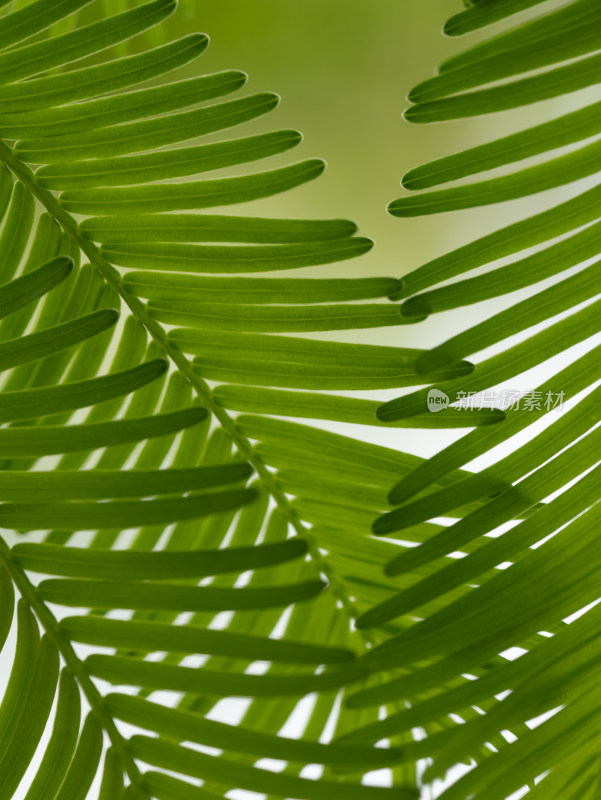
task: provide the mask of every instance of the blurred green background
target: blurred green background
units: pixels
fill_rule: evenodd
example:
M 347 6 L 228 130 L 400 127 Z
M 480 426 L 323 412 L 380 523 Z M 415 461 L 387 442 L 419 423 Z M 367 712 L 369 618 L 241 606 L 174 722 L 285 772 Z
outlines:
M 401 174 L 417 162 L 428 159 L 440 146 L 439 130 L 406 124 L 401 117 L 405 96 L 413 84 L 429 74 L 442 56 L 452 50 L 453 43 L 439 34 L 443 21 L 460 6 L 459 0 L 427 0 L 417 3 L 404 0 L 302 0 L 220 0 L 216 2 L 182 1 L 179 14 L 173 20 L 180 30 L 184 18 L 193 29 L 201 29 L 211 36 L 211 45 L 202 59 L 202 69 L 242 68 L 249 74 L 248 91 L 275 91 L 283 97 L 277 111 L 245 128 L 291 127 L 300 129 L 306 138 L 300 147 L 281 158 L 282 162 L 304 157 L 322 156 L 329 164 L 325 176 L 299 190 L 261 203 L 261 212 L 350 217 L 359 223 L 362 233 L 377 238 L 378 251 L 351 266 L 363 274 L 369 258 L 372 268 L 404 272 L 428 251 L 418 228 L 403 237 L 399 224 L 385 213 L 386 203 L 398 194 Z M 457 128 L 444 137 L 450 150 L 462 144 Z
M 479 34 L 456 40 L 441 35 L 443 21 L 464 7 L 463 0 L 302 0 L 180 0 L 180 7 L 166 25 L 170 37 L 200 30 L 210 35 L 211 43 L 204 55 L 187 69 L 189 74 L 235 68 L 248 72 L 249 80 L 243 92 L 276 91 L 282 99 L 278 110 L 227 134 L 227 138 L 278 128 L 298 128 L 306 137 L 300 146 L 287 153 L 231 172 L 250 172 L 310 157 L 324 157 L 329 167 L 321 178 L 288 193 L 237 208 L 227 207 L 226 212 L 258 215 L 351 218 L 359 224 L 361 233 L 376 239 L 376 249 L 357 260 L 311 270 L 315 276 L 401 275 L 434 257 L 534 210 L 532 198 L 501 206 L 420 218 L 394 219 L 386 213 L 386 204 L 401 193 L 400 181 L 404 172 L 413 166 L 530 125 L 557 112 L 556 100 L 491 117 L 425 126 L 410 124 L 401 117 L 410 87 L 431 75 L 443 58 L 479 40 Z M 445 336 L 441 331 L 466 321 L 453 312 L 422 325 L 361 332 L 361 340 L 413 345 L 430 346 Z M 474 322 L 480 312 L 474 308 Z
M 220 0 L 216 2 L 181 1 L 180 9 L 170 23 L 173 34 L 198 29 L 210 34 L 211 45 L 202 59 L 202 71 L 239 68 L 250 74 L 246 91 L 275 91 L 283 97 L 279 108 L 266 118 L 245 126 L 245 132 L 276 127 L 299 128 L 306 138 L 296 150 L 257 166 L 261 168 L 306 157 L 323 157 L 329 165 L 324 177 L 279 197 L 255 203 L 251 213 L 324 217 L 349 217 L 358 222 L 362 233 L 377 239 L 377 249 L 370 255 L 327 271 L 360 274 L 368 272 L 402 273 L 448 245 L 448 223 L 431 220 L 401 223 L 386 215 L 386 204 L 399 193 L 399 180 L 405 170 L 445 148 L 449 152 L 462 146 L 462 126 L 449 126 L 441 142 L 439 126 L 428 128 L 406 124 L 401 117 L 406 95 L 412 85 L 430 74 L 439 60 L 458 45 L 440 34 L 443 21 L 462 6 L 460 0 L 427 0 L 417 3 L 404 0 L 303 0 Z

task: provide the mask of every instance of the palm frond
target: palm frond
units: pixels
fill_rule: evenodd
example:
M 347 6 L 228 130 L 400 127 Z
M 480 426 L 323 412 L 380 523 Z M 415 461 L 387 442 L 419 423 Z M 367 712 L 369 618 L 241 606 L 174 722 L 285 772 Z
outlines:
M 347 741 L 377 741 L 437 722 L 441 727 L 415 746 L 415 756 L 431 759 L 424 779 L 433 780 L 460 763 L 479 764 L 442 793 L 442 798 L 501 800 L 528 786 L 533 797 L 593 797 L 598 789 L 599 764 L 595 754 L 599 709 L 595 696 L 596 635 L 599 561 L 595 542 L 598 525 L 599 446 L 598 185 L 578 182 L 598 172 L 598 103 L 411 170 L 402 180 L 406 190 L 427 190 L 392 201 L 389 212 L 402 218 L 504 202 L 572 184 L 553 206 L 466 244 L 410 272 L 403 281 L 401 313 L 413 319 L 502 297 L 483 321 L 466 328 L 419 357 L 416 370 L 451 369 L 468 357 L 476 366 L 469 376 L 435 382 L 384 404 L 376 412 L 381 421 L 407 424 L 425 410 L 433 388 L 455 409 L 471 395 L 498 390 L 523 375 L 534 374 L 533 403 L 504 409 L 505 419 L 497 426 L 474 429 L 393 484 L 387 499 L 397 507 L 378 518 L 373 529 L 378 535 L 407 537 L 437 516 L 452 520 L 416 547 L 395 555 L 386 565 L 386 575 L 397 576 L 396 591 L 361 614 L 357 626 L 370 630 L 397 625 L 399 632 L 364 656 L 369 670 L 403 668 L 406 675 L 376 683 L 349 696 L 348 705 L 362 709 L 405 700 L 410 706 L 350 734 Z M 473 3 L 449 21 L 445 32 L 456 37 L 531 9 L 529 18 L 446 60 L 435 76 L 412 90 L 406 118 L 415 123 L 460 119 L 535 103 L 599 83 L 599 3 L 575 0 L 557 8 L 541 1 L 484 2 Z M 438 483 L 477 458 L 486 458 L 486 468 L 442 486 Z M 560 415 L 546 399 L 557 392 L 566 404 Z M 498 168 L 501 172 L 472 183 L 463 180 Z M 450 714 L 466 723 L 458 727 L 445 725 Z M 540 200 L 556 202 L 558 194 L 544 194 Z M 460 517 L 466 503 L 478 504 Z M 451 188 L 431 188 L 461 180 Z

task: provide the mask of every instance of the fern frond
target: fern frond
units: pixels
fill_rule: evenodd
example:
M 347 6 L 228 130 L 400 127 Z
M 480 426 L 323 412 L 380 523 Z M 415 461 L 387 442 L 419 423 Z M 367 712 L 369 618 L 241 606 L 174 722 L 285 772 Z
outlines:
M 503 306 L 420 356 L 416 368 L 420 373 L 457 366 L 467 357 L 476 365 L 470 376 L 437 382 L 381 405 L 376 414 L 384 422 L 409 422 L 426 410 L 430 390 L 445 394 L 455 409 L 466 396 L 511 386 L 510 381 L 534 375 L 534 405 L 503 409 L 506 417 L 500 425 L 471 431 L 394 484 L 387 498 L 398 507 L 379 517 L 372 528 L 378 535 L 407 537 L 434 517 L 452 518 L 440 531 L 389 561 L 385 573 L 397 577 L 396 591 L 366 611 L 356 623 L 367 630 L 396 625 L 402 630 L 364 656 L 369 669 L 404 668 L 407 674 L 357 691 L 347 702 L 358 709 L 404 700 L 411 705 L 344 738 L 349 741 L 378 741 L 416 726 L 438 725 L 414 752 L 431 760 L 424 779 L 435 780 L 452 767 L 475 759 L 478 765 L 444 791 L 441 797 L 501 800 L 519 790 L 539 798 L 595 797 L 599 765 L 587 745 L 597 741 L 599 707 L 594 688 L 597 613 L 599 557 L 595 543 L 599 512 L 599 373 L 598 256 L 599 186 L 590 184 L 597 171 L 598 102 L 589 106 L 411 170 L 402 181 L 406 190 L 428 190 L 394 200 L 388 208 L 394 216 L 407 217 L 499 203 L 570 185 L 569 195 L 541 195 L 541 200 L 560 203 L 460 247 L 414 270 L 403 280 L 402 314 L 416 318 L 501 298 Z M 406 116 L 412 122 L 442 121 L 501 111 L 565 94 L 599 82 L 599 3 L 579 0 L 554 8 L 543 2 L 481 0 L 449 20 L 445 31 L 458 36 L 532 8 L 529 19 L 446 60 L 437 75 L 414 89 Z M 478 458 L 485 459 L 482 470 L 441 487 L 439 481 Z M 566 405 L 559 415 L 544 398 L 559 392 Z M 456 728 L 443 727 L 452 713 L 467 723 Z M 499 169 L 503 171 L 473 183 L 464 179 Z M 449 188 L 431 189 L 455 180 L 462 182 Z M 460 515 L 467 502 L 478 505 Z

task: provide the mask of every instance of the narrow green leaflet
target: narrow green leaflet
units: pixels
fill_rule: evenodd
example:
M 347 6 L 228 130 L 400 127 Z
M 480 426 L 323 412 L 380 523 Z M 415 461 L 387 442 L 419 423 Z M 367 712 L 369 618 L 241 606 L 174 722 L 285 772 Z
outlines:
M 0 370 L 5 370 L 54 354 L 78 344 L 112 327 L 117 322 L 119 315 L 115 309 L 99 309 L 99 310 L 40 332 L 14 339 L 8 340 L 0 344 Z
M 253 143 L 264 141 L 255 137 L 242 140 L 185 148 L 152 154 L 115 158 L 131 151 L 140 151 L 185 140 L 243 123 L 270 111 L 277 105 L 278 95 L 265 93 L 152 120 L 102 128 L 94 135 L 66 135 L 57 138 L 55 146 L 49 151 L 44 149 L 46 140 L 24 140 L 18 148 L 21 155 L 29 161 L 47 161 L 57 165 L 40 168 L 41 185 L 61 189 L 80 186 L 107 185 L 102 178 L 111 185 L 118 185 L 145 182 L 145 174 L 154 171 L 146 180 L 156 180 L 162 176 L 173 177 L 227 166 L 228 148 L 231 154 L 249 152 Z M 286 133 L 291 147 L 298 142 L 301 134 L 291 131 Z M 243 160 L 250 160 L 247 155 Z
M 26 419 L 85 407 L 127 394 L 162 376 L 167 368 L 167 364 L 164 360 L 158 359 L 135 368 L 115 374 L 48 388 L 39 388 L 9 392 L 4 392 L 0 398 L 0 420 L 7 421 Z
M 87 99 L 162 75 L 195 59 L 205 50 L 208 44 L 208 37 L 202 33 L 190 35 L 148 51 L 95 65 L 26 81 L 6 84 L 3 88 L 2 109 L 14 113 L 28 110 L 33 112 L 81 99 Z M 75 105 L 76 114 L 81 105 Z M 74 106 L 68 106 L 70 111 Z
M 72 261 L 67 258 L 58 258 L 30 273 L 8 283 L 0 287 L 0 318 L 3 318 L 17 311 L 23 306 L 44 295 L 55 286 L 67 278 L 73 267 Z
M 3 52 L 0 56 L 0 82 L 6 84 L 86 57 L 127 39 L 163 20 L 175 10 L 174 0 L 155 0 L 147 4 L 115 16 L 113 19 L 101 20 L 67 33 L 15 49 Z
M 95 552 L 85 548 L 70 548 L 49 544 L 24 543 L 16 545 L 13 550 L 16 561 L 22 566 L 35 572 L 81 578 L 119 578 L 130 581 L 169 578 L 191 578 L 274 565 L 303 556 L 307 551 L 307 543 L 299 539 L 292 539 L 279 543 L 211 550 L 133 552 L 128 550 Z
M 143 214 L 126 218 L 119 216 L 92 217 L 82 221 L 81 231 L 94 241 L 117 242 L 147 241 L 178 242 L 220 241 L 276 243 L 329 240 L 348 237 L 356 232 L 356 225 L 346 220 L 312 220 L 276 219 L 222 215 L 172 214 L 168 215 Z M 137 285 L 176 290 L 182 289 L 208 291 L 212 285 L 216 290 L 234 285 L 240 292 L 264 285 L 277 291 L 277 296 L 301 286 L 308 288 L 315 285 L 312 280 L 269 282 L 262 284 L 258 279 L 237 280 L 234 284 L 228 280 L 191 278 L 185 276 L 151 273 L 138 273 L 126 275 L 126 283 L 130 289 Z M 341 290 L 345 286 L 371 285 L 369 279 L 353 280 L 319 281 L 316 288 L 335 286 Z M 399 287 L 399 281 L 392 279 L 375 279 L 373 285 L 391 289 L 383 294 L 394 294 Z
M 154 87 L 139 89 L 81 102 L 14 113 L 4 115 L 2 129 L 6 136 L 13 138 L 34 138 L 38 135 L 51 133 L 55 126 L 68 125 L 70 132 L 83 131 L 130 121 L 144 116 L 148 113 L 163 113 L 189 106 L 199 102 L 223 96 L 243 86 L 246 81 L 246 75 L 240 71 L 231 70 L 192 78 Z M 173 50 L 172 45 L 153 52 L 161 69 L 161 54 Z M 146 73 L 139 73 L 137 77 L 143 80 Z M 131 63 L 126 59 L 125 64 Z
M 47 28 L 63 18 L 79 10 L 88 4 L 91 0 L 58 0 L 58 2 L 50 2 L 46 0 L 38 0 L 4 18 L 0 27 L 0 48 L 6 48 Z
M 197 424 L 207 416 L 206 410 L 201 408 L 191 408 L 182 411 L 146 417 L 64 426 L 37 426 L 33 428 L 4 428 L 0 433 L 0 452 L 3 456 L 18 457 L 39 456 L 89 450 L 126 443 L 134 443 L 175 433 L 186 428 Z
M 183 711 L 167 709 L 160 705 L 125 695 L 114 694 L 107 697 L 107 705 L 117 718 L 169 737 L 185 732 L 187 740 L 224 749 L 231 749 L 252 755 L 311 763 L 340 764 L 349 768 L 358 763 L 375 768 L 388 765 L 401 757 L 399 751 L 345 746 L 331 746 L 263 734 L 244 728 L 199 718 L 196 714 Z
M 444 32 L 450 36 L 459 36 L 533 7 L 547 0 L 507 0 L 503 3 L 493 2 L 479 2 L 475 0 L 471 3 L 465 3 L 469 7 L 453 16 L 445 23 Z
M 415 370 L 422 375 L 469 358 L 476 364 L 470 377 L 437 382 L 384 403 L 376 412 L 382 424 L 406 422 L 425 414 L 433 397 L 458 412 L 490 394 L 505 418 L 498 425 L 473 429 L 389 486 L 389 508 L 380 512 L 372 531 L 400 543 L 383 570 L 394 584 L 366 607 L 356 623 L 360 629 L 392 634 L 361 659 L 373 675 L 346 700 L 349 708 L 366 709 L 397 703 L 395 711 L 340 738 L 339 742 L 378 742 L 422 726 L 427 736 L 411 748 L 413 758 L 429 757 L 424 784 L 448 776 L 439 796 L 447 800 L 503 800 L 513 794 L 546 799 L 595 797 L 599 781 L 591 757 L 597 746 L 600 705 L 594 677 L 598 621 L 596 577 L 601 561 L 595 538 L 599 515 L 599 415 L 598 236 L 600 190 L 597 177 L 598 96 L 527 129 L 518 121 L 513 133 L 414 168 L 403 177 L 404 194 L 388 206 L 393 216 L 413 216 L 484 206 L 532 196 L 529 216 L 457 247 L 412 270 L 402 279 L 403 315 L 417 317 L 466 307 L 468 321 L 418 358 Z M 506 24 L 444 61 L 436 75 L 412 89 L 406 119 L 420 124 L 511 110 L 599 84 L 599 4 L 589 0 L 573 0 L 558 6 L 534 0 L 474 0 L 447 22 L 444 32 L 456 37 L 504 20 Z M 436 482 L 472 462 L 476 473 L 440 488 Z M 512 404 L 500 399 L 512 380 L 521 390 Z M 570 184 L 569 193 L 536 198 L 535 194 Z M 461 762 L 475 767 L 457 779 L 448 772 Z M 440 189 L 431 188 L 480 174 L 485 177 Z M 423 535 L 423 527 L 441 519 L 441 526 Z M 471 305 L 480 320 L 469 325 Z
M 253 499 L 254 493 L 250 490 L 239 490 L 166 500 L 153 500 L 143 503 L 138 501 L 90 502 L 82 501 L 64 502 L 14 503 L 4 503 L 0 509 L 0 517 L 3 527 L 23 529 L 59 528 L 65 530 L 105 528 L 128 528 L 146 524 L 165 524 L 179 520 L 194 518 L 238 507 Z
M 39 586 L 40 596 L 47 601 L 63 605 L 92 607 L 106 609 L 122 608 L 182 611 L 218 611 L 251 610 L 262 608 L 283 607 L 314 597 L 326 588 L 326 584 L 320 581 L 313 581 L 297 584 L 259 588 L 243 588 L 226 589 L 207 587 L 183 587 L 177 584 L 138 585 L 127 582 L 75 580 L 45 580 Z M 156 522 L 161 523 L 161 516 L 157 514 Z
M 185 626 L 173 626 L 149 622 L 128 622 L 88 617 L 71 617 L 61 621 L 61 628 L 75 641 L 93 644 L 163 650 L 167 647 L 171 650 L 186 653 L 207 653 L 249 660 L 270 660 L 303 664 L 338 664 L 352 660 L 355 654 L 345 649 L 314 646 L 283 640 L 256 637 L 216 630 L 207 630 Z
M 379 788 L 348 784 L 340 784 L 327 781 L 315 781 L 293 777 L 208 756 L 186 747 L 177 747 L 168 740 L 146 737 L 136 736 L 131 738 L 133 753 L 148 763 L 181 772 L 196 777 L 207 775 L 218 782 L 233 780 L 245 789 L 292 797 L 305 797 L 309 800 L 320 800 L 333 797 L 346 797 L 350 800 L 361 800 L 369 798 L 418 798 L 417 790 L 402 787 L 394 788 Z
M 94 215 L 115 213 L 117 209 L 124 214 L 137 213 L 142 206 L 149 213 L 188 209 L 197 209 L 244 202 L 273 195 L 291 189 L 317 177 L 323 172 L 325 166 L 322 161 L 315 159 L 288 166 L 249 175 L 168 185 L 97 189 L 92 192 L 82 189 L 66 190 L 63 195 L 62 204 L 67 211 L 81 214 Z
M 427 188 L 492 169 L 592 137 L 599 132 L 599 103 L 594 103 L 589 106 L 532 128 L 462 152 L 413 169 L 406 173 L 402 182 L 405 188 L 414 190 Z
M 282 697 L 287 696 L 300 697 L 315 692 L 336 690 L 368 675 L 366 668 L 359 666 L 353 661 L 315 673 L 287 671 L 283 674 L 256 675 L 243 673 L 220 672 L 209 669 L 200 670 L 167 664 L 115 656 L 91 655 L 86 661 L 90 674 L 117 685 L 125 684 L 172 691 L 183 691 L 193 696 L 207 694 L 218 697 L 236 696 L 241 697 Z

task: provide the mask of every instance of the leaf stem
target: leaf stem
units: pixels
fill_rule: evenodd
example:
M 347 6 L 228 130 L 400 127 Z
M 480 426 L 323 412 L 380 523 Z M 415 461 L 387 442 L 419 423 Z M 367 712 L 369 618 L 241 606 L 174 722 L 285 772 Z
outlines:
M 168 357 L 192 386 L 202 401 L 207 406 L 231 439 L 240 453 L 253 467 L 267 490 L 299 536 L 304 537 L 308 542 L 310 554 L 320 572 L 326 576 L 333 592 L 342 603 L 350 618 L 354 620 L 358 615 L 353 603 L 335 574 L 320 552 L 317 543 L 290 504 L 286 495 L 262 460 L 256 453 L 251 443 L 238 429 L 233 418 L 215 399 L 211 388 L 194 370 L 186 355 L 171 345 L 163 328 L 149 313 L 144 303 L 126 290 L 120 272 L 104 258 L 95 244 L 83 236 L 77 222 L 72 215 L 63 208 L 53 194 L 39 185 L 32 170 L 19 159 L 5 142 L 0 139 L 0 158 L 11 171 L 32 193 L 82 251 L 99 273 L 116 291 L 135 317 L 145 328 L 154 341 L 158 343 Z M 368 634 L 363 631 L 357 631 L 364 642 L 372 643 Z
M 0 159 L 15 176 L 33 195 L 75 243 L 106 282 L 113 287 L 132 313 L 193 388 L 204 404 L 208 407 L 244 458 L 252 465 L 266 489 L 298 535 L 307 540 L 311 558 L 317 570 L 325 576 L 335 597 L 339 600 L 351 620 L 359 616 L 345 588 L 321 553 L 316 541 L 290 504 L 286 495 L 249 440 L 238 429 L 233 418 L 214 398 L 211 388 L 194 370 L 186 355 L 172 346 L 162 326 L 150 316 L 144 303 L 125 288 L 120 272 L 104 258 L 97 246 L 83 236 L 75 218 L 64 209 L 53 194 L 39 185 L 32 170 L 18 159 L 12 150 L 4 141 L 0 140 Z M 85 668 L 69 641 L 63 636 L 55 617 L 39 596 L 24 572 L 12 561 L 9 546 L 0 538 L 0 555 L 20 592 L 37 616 L 80 684 L 87 699 L 107 733 L 121 761 L 123 768 L 133 783 L 140 787 L 141 774 L 112 718 L 104 708 L 102 696 L 86 672 Z M 373 643 L 367 631 L 357 630 L 359 636 L 368 647 Z
M 148 795 L 142 784 L 142 775 L 128 749 L 126 741 L 119 732 L 112 717 L 106 710 L 102 696 L 86 671 L 83 663 L 75 651 L 72 645 L 62 632 L 57 619 L 41 597 L 27 575 L 13 560 L 11 550 L 5 540 L 0 535 L 0 561 L 5 567 L 21 596 L 38 618 L 41 624 L 73 675 L 77 680 L 93 712 L 106 732 L 115 751 L 118 755 L 123 768 L 132 783 Z

